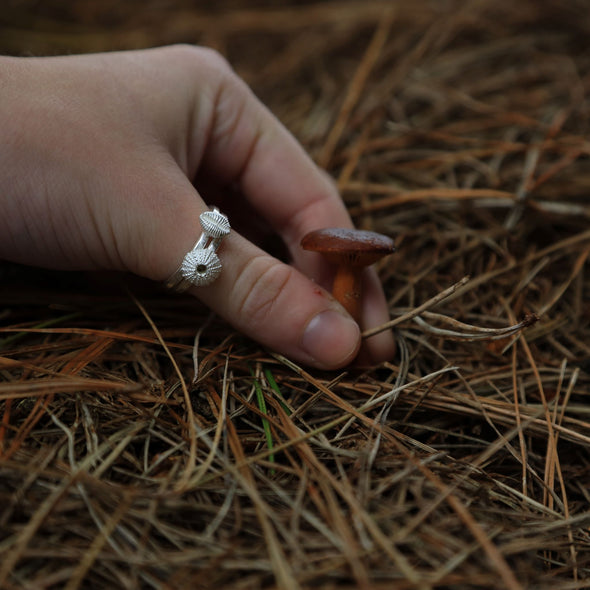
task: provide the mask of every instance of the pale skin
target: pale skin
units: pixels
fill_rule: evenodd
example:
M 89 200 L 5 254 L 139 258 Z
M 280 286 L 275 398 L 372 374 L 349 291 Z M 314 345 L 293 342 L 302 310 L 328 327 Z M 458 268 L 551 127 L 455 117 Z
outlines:
M 0 127 L 2 131 L 0 167 L 0 258 L 29 265 L 72 270 L 120 269 L 157 281 L 166 281 L 199 236 L 198 216 L 210 206 L 219 205 L 228 215 L 233 229 L 218 252 L 224 266 L 220 277 L 210 286 L 190 289 L 191 293 L 237 329 L 267 347 L 301 363 L 327 370 L 346 366 L 356 358 L 361 344 L 360 331 L 388 321 L 386 302 L 378 278 L 372 270 L 365 276 L 361 328 L 324 289 L 330 270 L 319 254 L 301 251 L 299 243 L 305 233 L 324 226 L 352 227 L 352 222 L 332 182 L 310 159 L 304 150 L 217 53 L 204 48 L 173 46 L 141 51 L 48 58 L 0 58 Z M 246 217 L 238 213 L 247 206 L 284 240 L 292 260 L 290 265 L 280 261 L 257 246 Z M 390 359 L 394 352 L 393 336 L 388 331 L 365 341 L 363 354 L 375 362 Z M 219 202 L 225 188 L 244 203 Z

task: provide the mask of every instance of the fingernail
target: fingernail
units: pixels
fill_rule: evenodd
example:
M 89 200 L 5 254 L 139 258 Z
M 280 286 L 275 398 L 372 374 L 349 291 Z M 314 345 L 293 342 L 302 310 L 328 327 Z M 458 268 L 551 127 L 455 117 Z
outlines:
M 302 348 L 314 360 L 316 365 L 326 368 L 335 368 L 343 366 L 352 360 L 358 349 L 360 342 L 360 328 L 351 318 L 332 310 L 327 310 L 313 317 L 306 327 L 302 340 Z

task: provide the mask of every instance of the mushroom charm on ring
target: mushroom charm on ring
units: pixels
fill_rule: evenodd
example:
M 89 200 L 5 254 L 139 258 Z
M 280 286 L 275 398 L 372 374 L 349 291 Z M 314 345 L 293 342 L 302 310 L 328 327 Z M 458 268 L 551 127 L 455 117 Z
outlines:
M 199 217 L 202 233 L 194 247 L 185 255 L 179 267 L 166 282 L 166 286 L 178 292 L 183 292 L 191 286 L 207 286 L 216 280 L 222 269 L 221 261 L 216 253 L 224 237 L 230 232 L 231 228 L 227 217 L 216 208 L 202 213 Z

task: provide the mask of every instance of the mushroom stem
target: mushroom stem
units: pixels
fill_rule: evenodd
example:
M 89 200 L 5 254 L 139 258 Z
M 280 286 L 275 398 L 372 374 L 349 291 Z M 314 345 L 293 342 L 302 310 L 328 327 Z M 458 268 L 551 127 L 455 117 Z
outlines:
M 362 277 L 362 269 L 352 267 L 348 265 L 339 265 L 334 280 L 332 288 L 332 294 L 337 301 L 342 305 L 355 321 L 360 321 L 361 313 L 361 305 L 362 291 L 361 287 Z

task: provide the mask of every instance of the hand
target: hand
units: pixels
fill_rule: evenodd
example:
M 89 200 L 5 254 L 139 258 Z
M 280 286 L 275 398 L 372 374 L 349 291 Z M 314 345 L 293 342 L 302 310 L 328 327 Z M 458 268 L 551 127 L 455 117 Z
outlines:
M 224 267 L 219 278 L 210 286 L 191 289 L 191 293 L 245 334 L 297 361 L 322 368 L 337 368 L 352 362 L 361 345 L 359 327 L 319 284 L 330 273 L 317 255 L 299 250 L 300 238 L 310 230 L 325 226 L 351 226 L 350 219 L 333 185 L 217 53 L 203 48 L 174 46 L 141 51 L 47 58 L 0 58 L 0 127 L 2 131 L 2 166 L 0 170 L 0 256 L 18 263 L 62 269 L 123 269 L 160 282 L 168 279 L 200 234 L 198 217 L 204 210 L 226 198 L 220 208 L 227 214 L 234 229 L 218 251 Z M 294 264 L 282 264 L 245 237 L 251 227 L 239 212 L 246 206 L 283 238 Z M 371 327 L 389 319 L 384 296 L 374 272 L 368 274 L 362 326 Z M 366 350 L 375 362 L 388 358 L 393 354 L 393 337 L 387 333 L 369 339 Z M 234 199 L 224 197 L 229 189 Z

